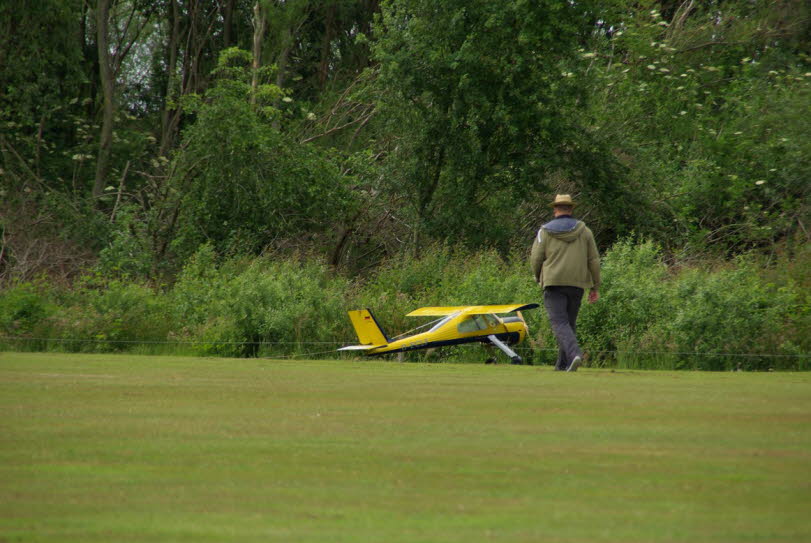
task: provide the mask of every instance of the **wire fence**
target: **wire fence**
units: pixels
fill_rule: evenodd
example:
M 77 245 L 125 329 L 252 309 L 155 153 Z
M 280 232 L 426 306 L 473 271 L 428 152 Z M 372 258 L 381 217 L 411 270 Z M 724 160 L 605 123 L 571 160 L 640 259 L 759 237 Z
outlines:
M 0 336 L 0 349 L 13 350 L 19 349 L 41 351 L 52 350 L 55 345 L 73 351 L 81 349 L 83 352 L 121 350 L 138 346 L 152 346 L 163 347 L 167 352 L 187 350 L 192 354 L 228 356 L 234 350 L 223 350 L 222 347 L 251 347 L 249 356 L 279 359 L 289 359 L 327 356 L 343 359 L 360 357 L 357 353 L 338 352 L 339 347 L 355 343 L 351 340 L 343 341 L 226 341 L 180 340 L 115 339 L 107 338 L 58 338 L 7 336 Z M 589 356 L 595 359 L 615 358 L 620 356 L 641 358 L 648 357 L 715 358 L 752 360 L 756 359 L 795 360 L 799 363 L 811 360 L 811 353 L 762 353 L 638 350 L 589 350 Z M 519 354 L 525 357 L 531 357 L 538 353 L 548 353 L 546 364 L 559 352 L 557 348 L 540 348 L 523 345 L 512 348 Z M 325 349 L 328 345 L 333 348 Z

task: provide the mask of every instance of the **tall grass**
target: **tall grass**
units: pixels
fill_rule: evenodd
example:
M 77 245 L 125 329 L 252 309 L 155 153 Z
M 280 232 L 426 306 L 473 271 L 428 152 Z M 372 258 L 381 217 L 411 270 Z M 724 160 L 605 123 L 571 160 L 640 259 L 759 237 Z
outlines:
M 532 280 L 524 253 L 505 259 L 493 251 L 466 252 L 439 245 L 426 250 L 418 259 L 398 254 L 367 277 L 350 280 L 315 260 L 292 256 L 219 259 L 209 246 L 200 247 L 168 290 L 156 290 L 134 282 L 89 275 L 69 290 L 52 289 L 43 283 L 14 285 L 0 293 L 0 330 L 7 339 L 0 339 L 0 348 L 21 350 L 126 351 L 147 354 L 189 354 L 219 356 L 292 356 L 317 353 L 333 358 L 336 347 L 356 341 L 345 310 L 370 307 L 391 336 L 414 328 L 427 320 L 404 317 L 410 310 L 422 306 L 541 302 L 541 292 Z M 591 366 L 634 368 L 726 370 L 811 369 L 809 330 L 811 307 L 803 266 L 775 268 L 748 259 L 679 268 L 666 266 L 659 248 L 649 241 L 620 241 L 603 255 L 601 300 L 595 304 L 583 304 L 577 330 Z M 551 364 L 557 356 L 555 342 L 543 309 L 524 312 L 531 331 L 529 341 L 519 348 L 521 355 L 537 364 Z M 458 347 L 411 354 L 406 359 L 482 362 L 488 355 L 482 347 Z

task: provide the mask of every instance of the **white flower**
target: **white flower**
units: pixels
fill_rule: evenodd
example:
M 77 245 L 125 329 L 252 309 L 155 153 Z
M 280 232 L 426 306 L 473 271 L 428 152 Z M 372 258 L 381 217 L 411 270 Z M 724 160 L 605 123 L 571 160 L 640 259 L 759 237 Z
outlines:
M 757 185 L 762 185 L 767 181 L 763 180 L 758 180 L 754 183 Z
M 652 64 L 648 65 L 647 64 L 647 69 L 651 70 L 655 70 L 656 68 L 656 66 Z

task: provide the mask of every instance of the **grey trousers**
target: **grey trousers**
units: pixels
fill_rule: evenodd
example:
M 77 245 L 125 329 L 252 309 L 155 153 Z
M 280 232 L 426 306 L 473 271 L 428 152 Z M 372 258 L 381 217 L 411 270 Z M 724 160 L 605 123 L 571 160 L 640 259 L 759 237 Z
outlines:
M 567 286 L 549 286 L 544 289 L 544 303 L 551 326 L 559 347 L 559 355 L 555 366 L 557 370 L 566 370 L 573 359 L 577 356 L 583 355 L 576 338 L 576 321 L 584 292 L 582 288 Z

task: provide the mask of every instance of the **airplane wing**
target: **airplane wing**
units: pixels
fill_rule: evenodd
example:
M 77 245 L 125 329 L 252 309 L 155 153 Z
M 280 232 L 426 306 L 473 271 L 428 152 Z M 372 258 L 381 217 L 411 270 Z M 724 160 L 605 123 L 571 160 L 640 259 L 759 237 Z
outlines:
M 488 305 L 464 306 L 427 307 L 416 309 L 405 316 L 446 316 L 454 313 L 461 312 L 468 314 L 476 314 L 507 313 L 532 309 L 539 307 L 537 303 L 529 304 Z

